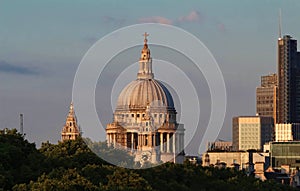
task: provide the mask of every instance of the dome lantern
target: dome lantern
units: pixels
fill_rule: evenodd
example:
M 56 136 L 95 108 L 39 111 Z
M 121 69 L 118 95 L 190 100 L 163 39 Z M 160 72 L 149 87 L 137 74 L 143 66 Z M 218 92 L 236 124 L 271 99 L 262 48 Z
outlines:
M 139 79 L 153 79 L 154 77 L 154 75 L 152 71 L 152 59 L 150 53 L 150 49 L 148 47 L 147 42 L 148 42 L 147 38 L 149 35 L 149 34 L 145 32 L 143 35 L 144 37 L 144 46 L 141 52 L 141 56 L 139 62 L 139 71 L 137 77 Z

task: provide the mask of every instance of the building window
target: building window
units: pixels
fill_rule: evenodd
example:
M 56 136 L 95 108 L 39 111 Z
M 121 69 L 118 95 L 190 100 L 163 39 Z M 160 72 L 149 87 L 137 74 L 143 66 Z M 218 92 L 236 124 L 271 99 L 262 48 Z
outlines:
M 140 116 L 140 114 L 137 114 L 138 119 Z
M 134 117 L 134 114 L 131 114 L 131 117 Z

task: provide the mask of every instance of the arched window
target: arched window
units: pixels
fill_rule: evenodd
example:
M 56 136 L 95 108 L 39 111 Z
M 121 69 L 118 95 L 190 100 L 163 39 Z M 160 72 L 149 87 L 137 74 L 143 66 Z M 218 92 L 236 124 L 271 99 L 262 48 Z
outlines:
M 72 126 L 72 122 L 70 122 L 70 126 Z
M 69 132 L 73 131 L 71 130 L 73 129 L 69 128 Z

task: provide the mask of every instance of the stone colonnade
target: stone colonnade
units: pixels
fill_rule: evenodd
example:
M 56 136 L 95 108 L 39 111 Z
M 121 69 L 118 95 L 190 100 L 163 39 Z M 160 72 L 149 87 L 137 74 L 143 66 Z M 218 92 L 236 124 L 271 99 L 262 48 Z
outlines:
M 134 150 L 135 149 L 140 150 L 144 150 L 141 148 L 149 147 L 153 147 L 158 146 L 160 150 L 161 153 L 175 153 L 173 152 L 178 153 L 182 151 L 184 147 L 184 133 L 182 132 L 177 132 L 161 131 L 163 132 L 151 133 L 143 133 L 139 134 L 135 132 L 131 132 L 125 133 L 125 140 L 124 146 L 125 144 L 128 149 Z M 118 142 L 117 141 L 117 133 L 107 133 L 106 138 L 109 147 L 110 146 L 116 147 Z

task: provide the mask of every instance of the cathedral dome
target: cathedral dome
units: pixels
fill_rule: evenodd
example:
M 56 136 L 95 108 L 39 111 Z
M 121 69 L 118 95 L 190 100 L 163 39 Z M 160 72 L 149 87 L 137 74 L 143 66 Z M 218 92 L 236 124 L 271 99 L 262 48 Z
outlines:
M 171 161 L 183 161 L 184 150 L 184 131 L 183 124 L 177 123 L 176 116 L 177 113 L 175 108 L 172 96 L 164 83 L 155 79 L 152 69 L 152 60 L 150 50 L 147 43 L 147 33 L 145 33 L 144 44 L 139 61 L 139 67 L 137 75 L 137 78 L 127 85 L 121 92 L 118 98 L 116 108 L 113 115 L 113 122 L 108 124 L 106 128 L 106 138 L 108 146 L 111 146 L 115 148 L 123 148 L 130 153 L 134 157 L 134 161 L 139 163 L 143 166 L 147 162 L 157 164 L 162 161 L 164 162 Z
M 116 110 L 145 109 L 148 105 L 152 107 L 150 108 L 155 108 L 171 110 L 175 110 L 174 107 L 173 99 L 170 93 L 167 88 L 163 84 L 163 83 L 159 81 L 154 79 L 154 75 L 152 69 L 152 60 L 151 56 L 150 51 L 147 44 L 147 38 L 145 38 L 149 35 L 145 32 L 144 46 L 141 52 L 141 56 L 139 62 L 139 70 L 137 75 L 137 79 L 126 86 L 123 90 L 119 96 Z
M 167 88 L 163 85 L 163 83 L 157 80 L 153 79 L 138 79 L 134 81 L 133 81 L 124 88 L 119 96 L 117 104 L 117 109 L 135 109 L 146 108 L 148 104 L 153 108 L 175 109 L 174 108 L 173 98 Z

